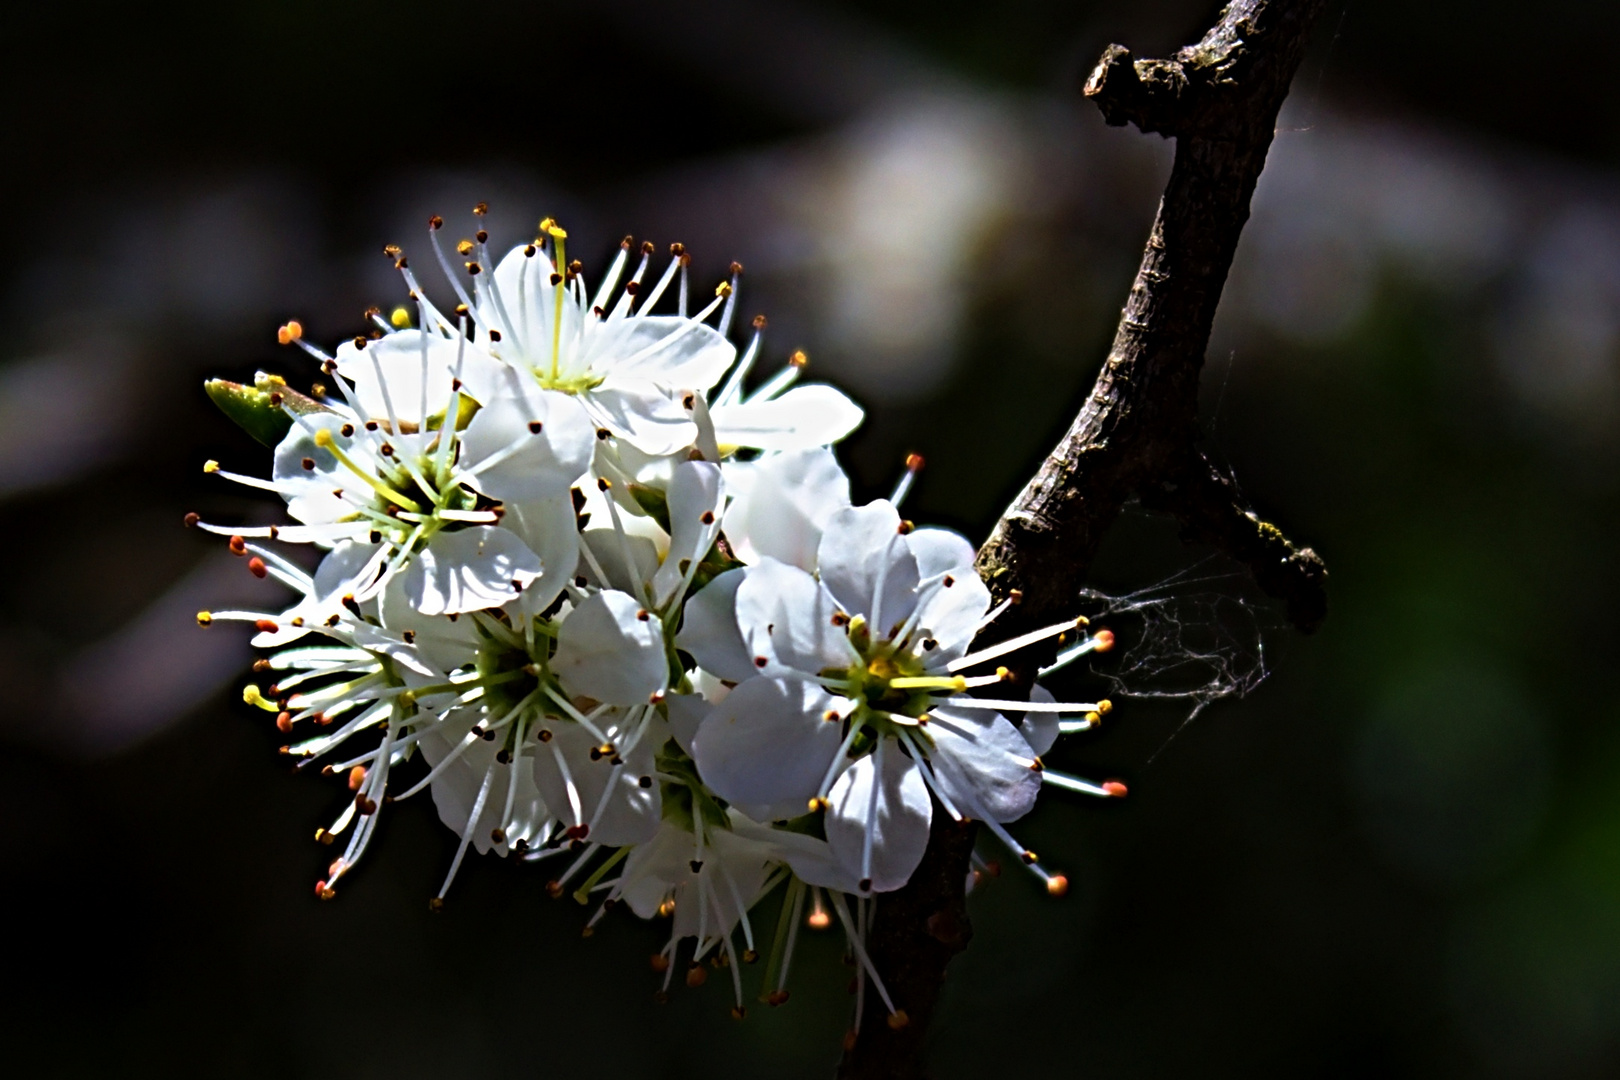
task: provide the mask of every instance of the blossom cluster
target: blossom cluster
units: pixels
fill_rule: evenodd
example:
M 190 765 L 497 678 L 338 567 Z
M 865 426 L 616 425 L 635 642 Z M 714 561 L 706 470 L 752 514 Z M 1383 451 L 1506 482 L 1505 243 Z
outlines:
M 1094 726 L 1109 703 L 1060 703 L 1038 686 L 1028 700 L 992 696 L 1009 673 L 996 661 L 1037 642 L 1059 639 L 1058 667 L 1113 642 L 1075 620 L 975 650 L 974 639 L 1003 612 L 974 572 L 972 545 L 946 529 L 914 527 L 898 510 L 922 461 L 912 457 L 893 497 L 857 505 L 831 447 L 862 422 L 862 410 L 832 386 L 800 383 L 804 354 L 759 380 L 763 317 L 740 355 L 730 340 L 740 267 L 694 312 L 683 247 L 654 275 L 652 245 L 625 241 L 593 292 L 556 222 L 542 221 L 537 238 L 494 260 L 484 230 L 447 252 L 434 217 L 430 244 L 458 303 L 448 312 L 431 302 L 402 251 L 389 247 L 409 302 L 328 355 L 289 322 L 278 335 L 318 360 L 323 376 L 308 395 L 264 374 L 250 387 L 215 381 L 208 390 L 226 412 L 275 450 L 270 478 L 204 469 L 282 497 L 291 522 L 256 528 L 190 522 L 225 537 L 256 575 L 276 578 L 296 595 L 283 611 L 203 611 L 199 623 L 249 622 L 263 680 L 243 692 L 294 739 L 282 752 L 345 783 L 352 794 L 316 839 L 342 848 L 314 890 L 328 900 L 362 859 L 386 807 L 426 790 L 460 843 L 433 906 L 437 911 L 469 848 L 556 866 L 550 893 L 601 899 L 587 930 L 614 907 L 672 920 L 668 944 L 652 959 L 667 988 L 687 938 L 686 982 L 702 982 L 705 960 L 731 972 L 738 1016 L 744 1006 L 740 965 L 770 948 L 762 1000 L 783 1002 L 798 926 L 839 923 L 897 1027 L 906 1020 L 863 948 L 875 896 L 904 886 L 921 860 L 935 814 L 980 821 L 1058 894 L 1067 887 L 1007 832 L 1045 785 L 1110 797 L 1125 789 L 1052 772 L 1040 760 L 1059 734 Z M 749 911 L 783 889 L 775 939 L 760 942 Z M 316 560 L 288 558 L 285 544 L 314 548 Z

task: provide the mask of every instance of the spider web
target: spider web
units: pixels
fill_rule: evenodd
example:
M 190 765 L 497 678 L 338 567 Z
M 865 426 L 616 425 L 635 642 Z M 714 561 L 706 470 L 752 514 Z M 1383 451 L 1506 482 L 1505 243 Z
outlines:
M 1120 596 L 1090 588 L 1080 591 L 1093 624 L 1104 622 L 1126 649 L 1112 668 L 1093 668 L 1092 673 L 1110 683 L 1113 697 L 1184 702 L 1189 711 L 1165 745 L 1212 704 L 1229 698 L 1242 699 L 1268 677 L 1265 635 L 1282 624 L 1269 606 L 1251 601 L 1242 594 L 1250 585 L 1247 575 L 1239 572 L 1207 572 L 1217 557 L 1212 556 L 1147 587 Z

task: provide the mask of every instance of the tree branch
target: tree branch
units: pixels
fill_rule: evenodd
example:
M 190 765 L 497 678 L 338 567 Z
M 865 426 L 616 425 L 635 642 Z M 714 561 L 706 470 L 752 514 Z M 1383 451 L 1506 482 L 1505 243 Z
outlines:
M 1177 515 L 1186 537 L 1213 544 L 1250 566 L 1263 589 L 1285 601 L 1293 623 L 1308 632 L 1325 617 L 1325 567 L 1313 551 L 1296 547 L 1246 506 L 1234 481 L 1213 469 L 1196 449 L 1198 381 L 1217 305 L 1288 88 L 1325 0 L 1232 0 L 1203 39 L 1167 60 L 1135 60 L 1118 44 L 1108 47 L 1084 87 L 1107 121 L 1177 138 L 1174 166 L 1107 359 L 1071 428 L 1002 517 L 979 553 L 978 570 L 999 600 L 1019 590 L 1024 598 L 994 629 L 1005 637 L 1073 612 L 1104 533 L 1131 496 Z M 875 995 L 869 995 L 860 1036 L 844 1056 L 838 1075 L 845 1080 L 891 1080 L 924 1076 L 922 1042 L 950 957 L 965 948 L 969 933 L 963 895 L 974 831 L 942 822 L 935 827 L 923 866 L 906 886 L 878 901 L 867 950 L 910 1023 L 894 1030 Z

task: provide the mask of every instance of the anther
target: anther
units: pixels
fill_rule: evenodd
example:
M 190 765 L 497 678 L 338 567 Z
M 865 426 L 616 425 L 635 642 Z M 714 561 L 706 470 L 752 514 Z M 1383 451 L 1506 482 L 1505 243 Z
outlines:
M 287 345 L 300 340 L 303 334 L 303 328 L 297 320 L 289 320 L 287 323 L 278 328 L 277 339 L 280 344 Z
M 316 842 L 329 846 L 335 841 L 335 835 L 324 828 L 317 828 L 315 835 Z
M 416 636 L 416 631 L 407 629 L 402 632 L 401 636 L 405 644 L 410 645 L 414 644 Z
M 275 723 L 278 730 L 285 734 L 292 730 L 292 718 L 289 712 L 283 711 L 277 715 Z
M 1109 651 L 1115 645 L 1115 634 L 1110 630 L 1104 629 L 1096 632 L 1092 637 L 1095 642 L 1094 651 L 1099 652 Z
M 195 512 L 189 512 L 184 515 L 183 522 L 185 527 L 190 528 L 196 527 L 201 520 L 200 515 Z
M 480 229 L 475 234 L 476 241 L 481 244 L 486 243 L 488 239 L 488 235 L 487 231 Z
M 444 900 L 440 897 L 431 897 L 428 902 L 428 908 L 431 913 L 438 914 L 442 913 L 444 906 Z
M 652 971 L 661 974 L 669 969 L 670 961 L 668 957 L 661 953 L 656 953 L 651 955 L 649 962 Z
M 260 619 L 255 622 L 255 629 L 260 632 L 265 633 L 275 633 L 279 628 L 278 624 L 272 620 L 266 619 Z
M 367 772 L 364 766 L 356 765 L 349 772 L 347 780 L 350 791 L 358 791 L 366 779 Z
M 686 985 L 690 988 L 696 988 L 701 986 L 706 982 L 707 972 L 700 964 L 694 963 L 688 969 L 685 978 Z
M 789 992 L 784 989 L 779 989 L 769 993 L 766 998 L 767 1004 L 773 1007 L 779 1006 L 785 1003 L 789 998 Z
M 910 534 L 915 528 L 914 522 L 907 520 L 902 520 L 897 529 L 898 534 L 903 535 Z
M 868 878 L 863 878 L 858 883 L 858 889 L 862 892 L 870 892 L 873 884 L 872 879 Z
M 364 425 L 367 431 L 374 432 L 379 429 L 379 423 L 375 420 L 367 420 Z
M 1127 785 L 1120 781 L 1116 780 L 1111 780 L 1102 784 L 1101 787 L 1108 795 L 1116 797 L 1125 797 L 1128 793 Z
M 311 457 L 303 457 L 300 463 L 302 468 L 307 471 L 313 471 L 315 467 L 315 460 Z
M 755 316 L 752 321 L 753 329 L 763 331 L 767 325 L 767 320 L 765 314 L 760 314 Z
M 367 339 L 362 336 L 356 336 L 353 340 L 354 347 L 358 350 L 364 350 L 367 344 Z
M 329 888 L 326 880 L 323 879 L 316 882 L 314 891 L 317 898 L 323 900 L 331 900 L 335 894 L 334 890 Z
M 504 829 L 498 827 L 491 830 L 491 840 L 495 845 L 500 845 L 506 843 L 506 833 Z
M 696 874 L 701 873 L 703 865 L 703 861 L 694 859 L 689 861 L 689 866 L 692 873 Z
M 810 362 L 807 354 L 803 349 L 793 351 L 788 360 L 789 365 L 795 367 L 804 367 Z
M 549 282 L 552 286 L 556 286 L 562 283 L 563 277 L 561 274 L 554 272 L 550 276 Z
M 563 888 L 559 882 L 555 880 L 546 882 L 545 889 L 549 897 L 553 899 L 559 898 L 562 894 Z
M 746 1014 L 745 1008 L 741 1006 L 735 1005 L 730 1008 L 730 1014 L 734 1020 L 740 1021 L 745 1018 Z
M 231 553 L 236 556 L 240 556 L 246 554 L 246 542 L 245 538 L 239 535 L 233 535 L 228 540 L 228 547 Z
M 715 289 L 715 296 L 725 298 L 731 296 L 733 290 L 729 282 L 722 281 Z
M 942 580 L 942 585 L 948 588 L 954 586 L 955 580 L 953 576 L 947 574 Z
M 900 1031 L 909 1025 L 909 1015 L 903 1010 L 897 1010 L 888 1016 L 887 1020 L 887 1024 L 891 1030 Z
M 262 558 L 255 556 L 247 564 L 249 570 L 256 578 L 265 579 L 268 575 L 268 569 Z
M 654 253 L 655 249 L 655 245 L 650 241 L 643 241 L 641 245 L 640 252 L 644 255 L 650 255 Z
M 1065 895 L 1070 885 L 1067 878 L 1064 874 L 1053 874 L 1046 880 L 1046 888 L 1050 896 L 1059 897 Z
M 652 776 L 641 776 L 638 781 L 638 786 L 643 789 L 651 789 L 653 782 Z
M 704 525 L 711 525 L 715 522 L 715 517 L 712 511 L 705 511 L 700 517 L 700 522 Z
M 1020 859 L 1026 865 L 1032 865 L 1038 862 L 1038 856 L 1032 851 L 1026 850 L 1020 853 Z
M 443 227 L 443 220 L 439 215 L 435 215 L 429 218 L 429 226 L 430 230 L 436 231 Z
M 492 343 L 498 343 L 503 339 L 500 331 L 493 328 L 489 330 L 489 338 Z M 456 389 L 460 390 L 460 381 L 455 379 L 456 385 Z
M 486 215 L 488 211 L 487 203 L 480 201 L 473 208 L 472 213 L 477 216 L 481 217 Z M 480 242 L 483 242 L 484 236 L 480 233 Z
M 612 485 L 611 481 L 605 477 L 599 477 L 597 481 L 597 485 L 600 490 L 605 492 L 611 489 Z
M 215 460 L 209 459 L 203 465 L 203 473 L 208 474 L 217 473 L 220 469 L 220 464 Z

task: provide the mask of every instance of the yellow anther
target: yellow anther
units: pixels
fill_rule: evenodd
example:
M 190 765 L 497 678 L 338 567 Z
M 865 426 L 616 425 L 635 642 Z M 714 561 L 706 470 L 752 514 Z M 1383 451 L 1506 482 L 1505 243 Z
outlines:
M 1097 703 L 1096 710 L 1099 714 L 1105 715 L 1111 711 L 1113 707 L 1111 701 L 1107 699 L 1103 699 Z
M 205 610 L 197 611 L 196 619 L 198 626 L 210 626 L 213 620 L 212 612 Z
M 998 666 L 996 670 L 996 675 L 998 679 L 1005 681 L 1010 680 L 1012 677 L 1010 670 L 1004 666 Z
M 411 320 L 409 311 L 403 307 L 398 307 L 390 314 L 390 324 L 399 329 L 409 328 Z
M 217 460 L 210 459 L 206 461 L 203 466 L 203 472 L 207 474 L 217 473 L 220 469 L 220 465 Z
M 303 329 L 299 321 L 293 320 L 278 328 L 277 335 L 278 343 L 286 345 L 298 340 L 302 337 Z
M 788 360 L 789 365 L 795 367 L 804 367 L 810 362 L 807 354 L 803 349 L 793 351 Z
M 1085 720 L 1087 724 L 1095 726 L 1100 723 L 1101 718 L 1101 714 L 1095 711 L 1085 713 Z
M 732 288 L 729 282 L 722 282 L 717 287 L 715 291 L 715 295 L 722 298 L 731 296 Z
M 459 255 L 464 257 L 472 253 L 474 249 L 474 244 L 469 240 L 464 239 L 458 242 L 456 249 Z
M 409 689 L 401 693 L 397 700 L 401 707 L 408 708 L 414 706 L 417 700 L 415 693 Z

